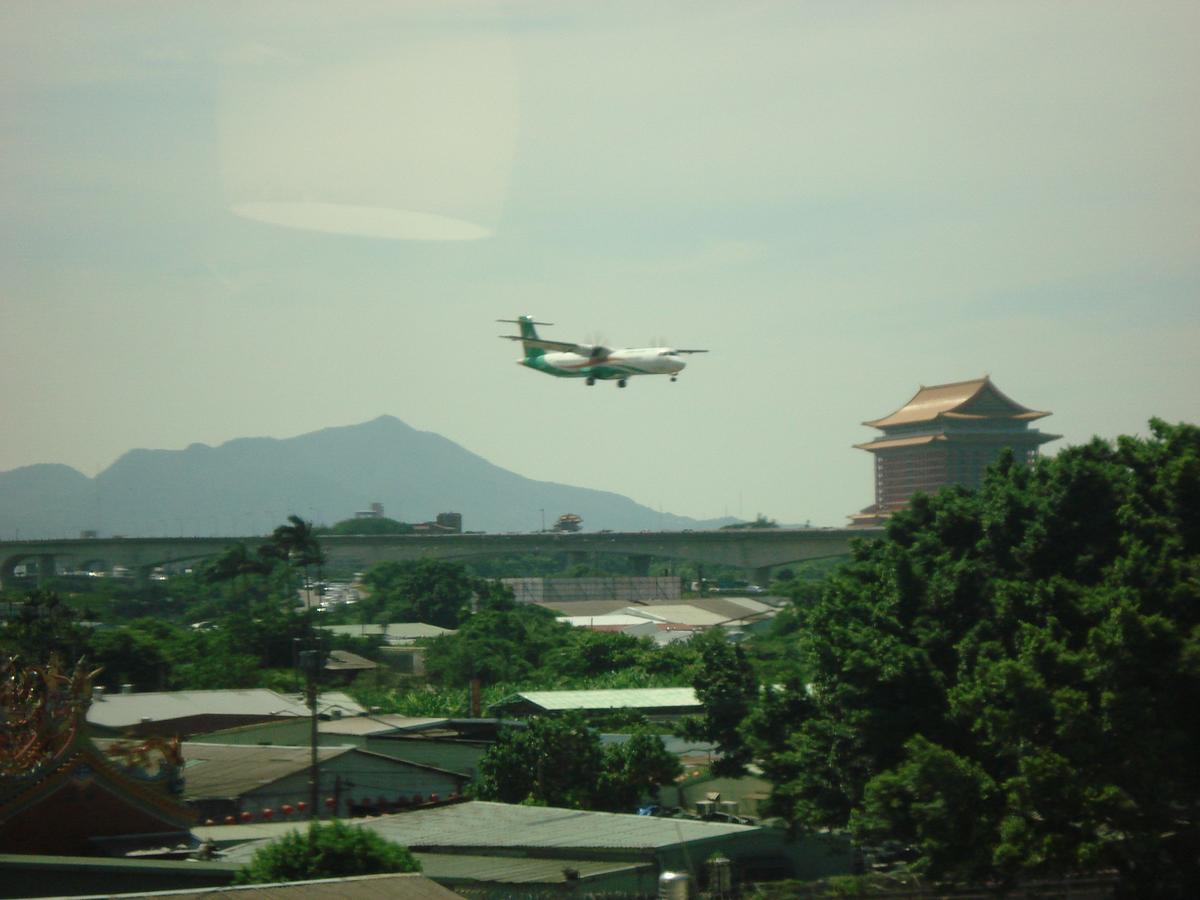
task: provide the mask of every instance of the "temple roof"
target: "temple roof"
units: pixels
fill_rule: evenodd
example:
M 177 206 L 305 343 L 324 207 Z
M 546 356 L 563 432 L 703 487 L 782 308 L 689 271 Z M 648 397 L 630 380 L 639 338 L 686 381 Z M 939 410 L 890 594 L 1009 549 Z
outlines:
M 906 405 L 889 415 L 863 424 L 882 429 L 897 426 L 930 422 L 940 417 L 969 421 L 1002 419 L 1030 421 L 1050 415 L 1046 412 L 1031 410 L 1013 401 L 996 388 L 987 375 L 980 379 L 932 386 L 922 386 Z

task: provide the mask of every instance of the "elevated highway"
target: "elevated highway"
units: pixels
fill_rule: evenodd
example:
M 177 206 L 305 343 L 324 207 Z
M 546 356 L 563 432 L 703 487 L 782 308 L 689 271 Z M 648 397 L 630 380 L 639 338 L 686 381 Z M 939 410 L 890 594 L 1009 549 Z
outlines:
M 579 562 L 594 554 L 615 554 L 634 558 L 643 571 L 654 557 L 736 567 L 746 571 L 754 581 L 765 581 L 770 568 L 804 561 L 848 555 L 852 539 L 870 539 L 882 535 L 882 529 L 863 528 L 831 529 L 748 529 L 715 531 L 509 534 L 320 536 L 321 545 L 331 565 L 361 571 L 379 562 L 424 559 L 458 560 L 510 554 L 543 554 L 566 553 Z M 266 536 L 191 537 L 71 539 L 32 541 L 0 541 L 0 580 L 10 585 L 16 565 L 36 563 L 40 577 L 66 570 L 110 570 L 119 565 L 144 578 L 156 567 L 182 565 L 217 555 L 238 542 L 252 547 L 268 540 Z

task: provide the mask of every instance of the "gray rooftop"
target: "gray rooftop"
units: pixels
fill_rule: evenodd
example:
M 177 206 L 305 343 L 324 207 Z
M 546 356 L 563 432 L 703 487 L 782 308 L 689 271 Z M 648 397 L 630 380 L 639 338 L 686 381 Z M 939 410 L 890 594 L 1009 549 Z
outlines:
M 542 691 L 519 692 L 514 697 L 523 699 L 548 711 L 617 709 L 628 708 L 652 709 L 659 708 L 700 707 L 694 688 L 688 687 L 667 688 Z M 507 705 L 510 697 L 492 706 Z
M 414 641 L 420 639 L 433 638 L 448 634 L 454 634 L 453 630 L 426 623 L 389 623 L 381 624 L 334 625 L 320 627 L 334 634 L 361 637 L 382 636 L 388 643 L 401 643 Z
M 187 799 L 233 798 L 255 789 L 308 769 L 311 759 L 311 749 L 307 747 L 292 747 L 198 743 L 185 741 L 182 745 L 185 784 L 184 795 Z M 352 746 L 339 747 L 318 747 L 318 759 L 321 764 L 352 751 Z
M 87 723 L 101 727 L 116 729 L 135 726 L 146 720 L 161 722 L 198 716 L 213 715 L 279 717 L 307 717 L 310 711 L 301 698 L 288 696 L 266 689 L 247 689 L 243 690 L 215 690 L 160 692 L 108 693 L 95 697 L 87 712 Z M 360 715 L 366 711 L 346 694 L 338 692 L 321 693 L 318 702 L 318 713 L 323 714 Z
M 701 821 L 475 801 L 467 801 L 354 821 L 414 851 L 486 849 L 487 854 L 498 848 L 511 850 L 541 848 L 652 851 L 671 847 L 683 842 L 697 842 L 760 831 L 759 827 Z M 245 825 L 197 826 L 192 832 L 202 839 L 212 838 L 218 845 L 278 837 L 297 826 L 284 823 L 256 823 Z
M 322 721 L 318 725 L 319 733 L 326 734 L 354 736 L 373 735 L 424 729 L 447 722 L 446 717 L 412 717 L 394 714 L 347 717 Z

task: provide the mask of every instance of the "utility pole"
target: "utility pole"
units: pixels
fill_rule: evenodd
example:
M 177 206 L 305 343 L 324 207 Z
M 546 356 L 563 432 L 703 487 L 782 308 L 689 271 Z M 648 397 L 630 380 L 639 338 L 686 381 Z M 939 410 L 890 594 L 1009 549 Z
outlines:
M 317 696 L 317 678 L 321 665 L 321 651 L 312 649 L 299 652 L 300 666 L 306 677 L 306 697 L 310 713 L 310 819 L 319 819 L 319 782 Z

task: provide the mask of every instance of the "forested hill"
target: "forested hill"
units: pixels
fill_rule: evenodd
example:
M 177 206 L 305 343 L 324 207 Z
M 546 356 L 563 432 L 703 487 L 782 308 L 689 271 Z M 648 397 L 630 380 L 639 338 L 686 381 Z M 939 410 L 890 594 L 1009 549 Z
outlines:
M 66 465 L 36 465 L 0 473 L 0 537 L 77 537 L 84 528 L 124 536 L 242 534 L 267 533 L 291 512 L 316 522 L 334 523 L 380 501 L 389 517 L 412 522 L 431 520 L 440 512 L 460 512 L 466 529 L 492 532 L 537 530 L 544 510 L 547 525 L 567 511 L 583 517 L 585 530 L 650 530 L 716 527 L 733 520 L 701 521 L 659 512 L 614 493 L 528 479 L 494 465 L 438 434 L 416 430 L 394 417 L 385 416 L 358 425 L 325 429 L 288 439 L 243 438 L 214 447 L 196 443 L 183 450 L 131 450 L 92 480 Z

